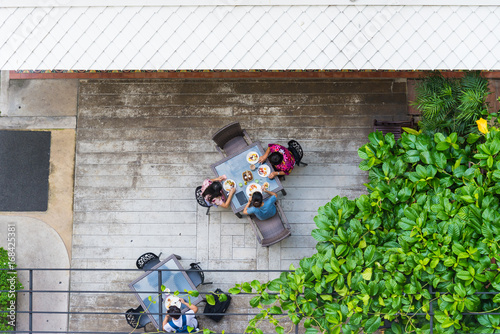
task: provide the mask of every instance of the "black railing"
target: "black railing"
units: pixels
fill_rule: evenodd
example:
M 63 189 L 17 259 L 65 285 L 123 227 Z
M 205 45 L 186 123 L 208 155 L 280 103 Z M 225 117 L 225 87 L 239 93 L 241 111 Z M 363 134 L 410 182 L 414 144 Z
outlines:
M 28 333 L 37 334 L 50 333 L 57 334 L 61 333 L 88 334 L 117 334 L 121 333 L 126 334 L 141 332 L 137 329 L 128 331 L 108 331 L 104 332 L 94 331 L 59 331 L 33 330 L 33 315 L 40 314 L 86 315 L 102 316 L 103 315 L 121 315 L 125 323 L 125 312 L 81 311 L 53 311 L 33 310 L 33 300 L 34 294 L 40 293 L 46 293 L 57 294 L 61 293 L 68 294 L 110 294 L 114 295 L 121 294 L 136 294 L 137 292 L 130 290 L 53 290 L 33 289 L 33 285 L 34 273 L 42 271 L 67 271 L 71 272 L 78 271 L 94 272 L 103 271 L 110 271 L 137 272 L 137 269 L 95 268 L 97 269 L 77 268 L 73 269 L 63 268 L 16 268 L 16 272 L 28 272 L 29 282 L 28 289 L 15 290 L 18 293 L 27 293 L 28 297 L 28 310 L 17 310 L 15 314 L 28 314 L 28 330 L 0 331 L 0 333 Z M 228 273 L 240 272 L 243 273 L 273 273 L 292 272 L 289 270 L 203 270 L 203 272 Z M 140 292 L 155 294 L 160 295 L 159 305 L 162 305 L 161 296 L 165 293 L 161 289 L 161 272 L 173 272 L 186 271 L 181 269 L 154 269 L 154 271 L 160 271 L 158 290 Z M 432 301 L 429 305 L 429 313 L 404 313 L 410 316 L 430 316 L 430 333 L 433 334 L 434 314 Z M 259 313 L 234 313 L 230 312 L 222 313 L 209 313 L 198 312 L 196 316 L 207 315 L 242 316 L 254 316 Z M 462 315 L 500 315 L 500 312 L 479 313 L 473 312 L 463 312 Z M 446 292 L 436 292 L 429 286 L 429 294 L 434 295 L 437 293 L 446 294 Z M 151 315 L 160 315 L 160 324 L 164 314 L 160 313 L 149 312 Z M 477 295 L 486 294 L 498 294 L 495 292 L 476 292 Z M 299 326 L 294 324 L 294 333 L 299 334 Z M 212 291 L 207 292 L 198 291 L 200 295 L 212 294 Z M 255 293 L 248 293 L 242 292 L 238 295 L 255 295 Z M 0 310 L 0 313 L 9 313 L 9 310 Z M 0 290 L 0 292 L 13 292 L 10 290 Z M 380 328 L 386 328 L 391 326 L 386 324 Z M 225 334 L 237 334 L 226 331 Z M 485 334 L 472 332 L 468 334 Z M 285 316 L 289 313 L 284 313 L 279 315 Z M 500 331 L 493 333 L 500 334 Z M 3 271 L 10 269 L 0 269 Z M 268 293 L 274 295 L 277 293 Z
M 135 329 L 131 328 L 130 331 L 72 331 L 37 330 L 33 328 L 33 316 L 41 314 L 52 315 L 84 315 L 94 316 L 113 315 L 122 316 L 123 322 L 126 323 L 125 315 L 126 311 L 119 312 L 87 311 L 59 311 L 37 310 L 33 310 L 33 298 L 35 294 L 49 293 L 54 294 L 109 294 L 116 295 L 137 294 L 137 291 L 127 290 L 68 290 L 60 289 L 56 290 L 38 289 L 33 289 L 33 282 L 36 272 L 51 271 L 63 271 L 74 272 L 78 271 L 91 272 L 121 271 L 126 272 L 137 272 L 139 269 L 101 268 L 90 269 L 86 268 L 15 268 L 18 273 L 28 272 L 28 289 L 15 290 L 16 293 L 26 293 L 28 297 L 28 310 L 16 310 L 16 315 L 28 314 L 28 329 L 24 330 L 4 331 L 0 330 L 0 333 L 15 333 L 46 334 L 50 333 L 57 334 L 67 333 L 76 334 L 117 334 L 121 333 L 126 334 L 142 332 L 142 328 Z M 161 290 L 161 272 L 181 272 L 186 271 L 181 269 L 153 269 L 152 271 L 159 271 L 158 279 L 159 279 L 158 290 L 148 291 L 141 291 L 141 293 L 146 293 L 157 294 L 160 299 L 158 302 L 162 306 L 162 296 L 165 292 Z M 203 270 L 203 272 L 232 273 L 238 272 L 245 273 L 273 273 L 291 272 L 288 270 Z M 259 313 L 234 313 L 230 312 L 220 313 L 210 313 L 196 312 L 197 316 L 209 315 L 238 316 L 254 316 Z M 160 326 L 165 313 L 152 312 L 148 311 L 152 315 L 160 315 Z M 294 333 L 299 334 L 299 327 L 294 324 Z M 199 291 L 200 295 L 212 294 L 212 291 L 205 292 Z M 256 294 L 240 292 L 240 295 L 254 295 Z M 13 292 L 10 290 L 0 290 L 1 292 Z M 1 310 L 0 313 L 9 313 L 9 311 Z M 223 332 L 226 334 L 238 334 L 225 331 Z M 8 269 L 0 269 L 3 271 L 12 271 Z M 286 316 L 288 314 L 284 313 L 280 315 Z

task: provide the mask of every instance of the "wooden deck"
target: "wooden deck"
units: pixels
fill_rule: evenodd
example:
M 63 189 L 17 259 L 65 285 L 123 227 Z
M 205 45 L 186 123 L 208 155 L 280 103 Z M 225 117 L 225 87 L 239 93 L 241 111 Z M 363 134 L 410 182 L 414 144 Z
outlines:
M 406 82 L 401 80 L 267 79 L 172 80 L 89 80 L 80 82 L 77 134 L 72 266 L 76 268 L 134 268 L 137 257 L 145 252 L 181 255 L 186 268 L 191 262 L 201 262 L 202 269 L 288 269 L 290 264 L 314 253 L 316 241 L 309 234 L 315 227 L 313 220 L 318 208 L 337 195 L 354 198 L 365 192 L 366 173 L 358 169 L 357 149 L 367 141 L 367 135 L 372 129 L 373 120 L 407 120 Z M 198 206 L 194 198 L 194 188 L 211 175 L 209 165 L 220 158 L 211 140 L 211 135 L 219 128 L 232 121 L 239 121 L 253 140 L 260 140 L 264 145 L 277 142 L 285 145 L 290 138 L 301 142 L 305 153 L 303 161 L 310 164 L 306 167 L 297 167 L 283 183 L 288 195 L 280 199 L 292 227 L 292 236 L 278 244 L 265 248 L 259 247 L 247 219 L 237 219 L 230 210 L 212 209 L 209 216 L 205 215 L 206 210 Z M 140 272 L 125 272 L 90 274 L 74 272 L 71 278 L 71 290 L 128 290 L 127 284 L 139 276 Z M 131 294 L 117 297 L 71 293 L 71 311 L 96 310 L 122 312 L 139 304 Z M 84 315 L 73 315 L 70 322 L 70 329 L 83 331 L 130 330 L 123 316 L 102 316 L 92 322 Z M 203 286 L 202 290 L 227 289 L 235 283 L 257 278 L 263 280 L 276 277 L 275 273 L 209 273 L 207 279 L 214 282 L 213 286 Z M 203 325 L 232 332 L 242 332 L 249 317 L 240 316 L 215 326 L 210 320 L 200 319 Z M 233 298 L 233 312 L 248 311 L 247 298 Z

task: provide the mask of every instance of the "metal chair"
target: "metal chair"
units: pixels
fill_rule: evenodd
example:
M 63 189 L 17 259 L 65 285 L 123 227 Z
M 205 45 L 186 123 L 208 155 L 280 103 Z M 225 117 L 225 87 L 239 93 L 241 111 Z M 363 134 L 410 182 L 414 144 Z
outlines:
M 160 259 L 162 252 L 161 252 L 157 255 L 151 252 L 150 252 L 142 254 L 137 260 L 136 263 L 137 268 L 141 270 L 147 271 L 150 270 L 156 265 L 161 262 Z M 174 254 L 173 255 L 179 260 L 183 259 L 182 258 L 181 256 Z
M 191 263 L 190 265 L 190 269 L 186 270 L 186 272 L 191 280 L 192 280 L 195 286 L 197 287 L 202 284 L 211 284 L 214 282 L 205 282 L 205 277 L 204 273 L 202 269 L 199 265 L 199 262 L 195 263 Z
M 202 195 L 202 191 L 201 190 L 202 186 L 198 186 L 195 191 L 195 196 L 197 201 L 200 206 L 208 208 L 207 209 L 206 215 L 208 215 L 210 211 L 210 209 L 212 205 L 210 205 L 207 203 Z
M 131 308 L 126 311 L 125 315 L 127 322 L 132 328 L 137 329 L 145 327 L 147 324 L 151 322 L 150 318 L 144 313 L 144 309 L 140 304 L 136 309 Z
M 262 221 L 253 215 L 247 216 L 250 222 L 258 241 L 263 247 L 267 247 L 279 242 L 283 240 L 291 235 L 291 229 L 290 225 L 282 208 L 278 201 L 276 203 L 277 212 L 276 215 L 266 220 Z
M 301 146 L 298 142 L 294 140 L 290 140 L 288 143 L 288 148 L 289 150 L 292 154 L 294 156 L 296 165 L 300 166 L 300 164 L 307 166 L 308 164 L 301 161 L 303 157 L 303 151 Z
M 220 129 L 212 136 L 212 140 L 215 142 L 217 150 L 223 155 L 230 155 L 234 153 L 247 146 L 252 141 L 244 129 L 243 131 L 239 122 L 234 122 L 227 125 Z
M 394 137 L 396 141 L 401 138 L 402 133 L 403 131 L 402 127 L 405 127 L 414 128 L 414 124 L 413 119 L 409 121 L 380 121 L 374 120 L 373 126 L 373 130 L 376 131 L 380 131 L 385 135 L 390 132 L 394 134 Z
M 142 254 L 137 260 L 136 263 L 137 268 L 141 270 L 147 271 L 149 270 L 157 264 L 160 263 L 160 257 L 162 253 L 158 255 L 157 255 L 151 252 L 150 252 Z

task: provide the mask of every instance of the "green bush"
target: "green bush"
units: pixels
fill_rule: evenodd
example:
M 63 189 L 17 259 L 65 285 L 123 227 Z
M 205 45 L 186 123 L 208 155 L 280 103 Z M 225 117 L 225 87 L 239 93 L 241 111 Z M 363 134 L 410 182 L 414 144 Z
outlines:
M 280 324 L 278 314 L 286 313 L 295 324 L 302 322 L 307 329 L 305 333 L 358 333 L 360 329 L 367 333 L 374 333 L 386 319 L 393 322 L 387 333 L 430 333 L 431 306 L 434 313 L 434 333 L 491 333 L 500 331 L 500 315 L 462 315 L 469 312 L 500 312 L 500 281 L 499 268 L 492 260 L 498 258 L 500 231 L 500 131 L 491 128 L 487 135 L 471 134 L 465 139 L 452 132 L 448 137 L 438 132 L 434 136 L 404 133 L 397 143 L 391 133 L 384 136 L 379 132 L 370 134 L 368 143 L 359 149 L 360 169 L 369 171 L 368 194 L 353 200 L 337 197 L 318 209 L 318 215 L 314 218 L 317 228 L 311 234 L 317 241 L 317 253 L 300 261 L 300 266 L 270 282 L 255 281 L 236 285 L 230 293 L 251 292 L 258 294 L 250 301 L 251 306 L 259 308 L 260 312 L 249 324 L 246 332 L 261 333 L 259 322 L 266 319 L 276 326 L 277 333 L 284 333 L 285 329 Z M 493 294 L 474 294 L 477 292 L 493 292 Z
M 475 125 L 475 121 L 488 115 L 488 107 L 486 101 L 489 91 L 487 79 L 483 78 L 479 72 L 466 72 L 463 78 L 458 79 L 454 78 L 445 78 L 438 72 L 425 76 L 417 83 L 416 90 L 416 100 L 411 103 L 414 106 L 421 112 L 422 119 L 419 125 L 424 132 L 441 132 L 447 135 L 455 131 L 459 135 L 464 135 L 473 132 L 477 132 Z
M 16 293 L 9 292 L 14 288 L 15 290 L 19 290 L 23 288 L 19 282 L 17 278 L 17 273 L 12 269 L 16 267 L 15 263 L 9 262 L 8 251 L 0 247 L 0 269 L 10 269 L 8 270 L 0 270 L 0 290 L 6 290 L 6 292 L 0 292 L 0 310 L 5 311 L 9 311 L 12 307 L 12 300 L 15 304 L 16 298 Z M 8 313 L 0 313 L 0 331 L 6 331 L 13 330 L 13 327 L 9 325 L 10 319 Z

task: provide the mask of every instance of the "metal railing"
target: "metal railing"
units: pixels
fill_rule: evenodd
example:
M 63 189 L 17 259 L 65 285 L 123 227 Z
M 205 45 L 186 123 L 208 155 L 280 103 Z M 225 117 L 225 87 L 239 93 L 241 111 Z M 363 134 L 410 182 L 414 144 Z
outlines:
M 39 314 L 86 315 L 92 316 L 113 315 L 122 316 L 124 323 L 126 311 L 122 312 L 104 312 L 101 310 L 93 312 L 89 311 L 43 311 L 33 309 L 33 298 L 35 294 L 51 293 L 54 294 L 105 294 L 118 295 L 137 294 L 137 291 L 127 290 L 52 290 L 34 289 L 33 285 L 35 273 L 46 271 L 60 271 L 75 272 L 79 271 L 92 272 L 120 271 L 127 272 L 137 272 L 139 269 L 98 268 L 94 269 L 80 268 L 15 268 L 18 273 L 28 272 L 28 285 L 27 289 L 16 290 L 17 293 L 26 293 L 28 297 L 28 311 L 17 310 L 16 314 L 28 314 L 28 330 L 0 331 L 0 333 L 27 333 L 38 334 L 49 333 L 58 334 L 63 333 L 82 334 L 86 334 L 90 333 L 95 334 L 127 334 L 139 332 L 139 329 L 132 329 L 128 331 L 55 331 L 37 330 L 33 329 L 33 316 Z M 221 273 L 273 273 L 292 272 L 289 270 L 203 270 L 204 273 L 210 272 Z M 159 305 L 161 305 L 161 296 L 165 293 L 161 289 L 161 272 L 173 272 L 186 271 L 181 269 L 155 269 L 151 271 L 160 271 L 159 278 L 160 283 L 158 289 L 153 291 L 140 291 L 146 293 L 157 294 L 160 298 Z M 429 313 L 408 313 L 405 315 L 416 316 L 423 316 L 430 315 L 430 333 L 433 334 L 434 316 L 435 315 L 432 301 L 429 305 Z M 198 312 L 196 316 L 211 315 L 221 315 L 229 317 L 234 316 L 254 316 L 259 313 L 236 313 L 232 312 L 220 313 L 208 313 Z M 483 313 L 469 312 L 463 312 L 462 315 L 500 315 L 500 312 Z M 432 286 L 429 286 L 428 290 L 431 295 L 444 294 L 443 292 L 432 291 Z M 240 295 L 246 296 L 257 295 L 254 293 L 248 293 L 242 292 L 238 295 L 231 295 L 234 298 Z M 488 294 L 498 294 L 495 292 L 476 292 L 477 295 Z M 294 324 L 294 330 L 295 334 L 299 334 L 299 326 Z M 150 312 L 151 314 L 160 316 L 160 323 L 164 314 Z M 213 293 L 199 291 L 201 296 Z M 385 323 L 381 329 L 390 327 L 390 324 Z M 9 310 L 0 310 L 0 313 L 9 313 Z M 8 292 L 13 292 L 10 290 L 0 290 L 1 293 Z M 288 316 L 287 312 L 276 316 Z M 485 334 L 483 333 L 472 332 L 468 334 Z M 233 334 L 226 331 L 225 334 Z M 10 269 L 0 269 L 4 271 Z M 494 333 L 500 333 L 500 330 Z
M 17 315 L 28 314 L 28 330 L 0 331 L 0 333 L 27 333 L 38 334 L 47 333 L 60 334 L 64 333 L 79 334 L 86 334 L 90 333 L 95 334 L 121 334 L 140 333 L 143 329 L 130 327 L 131 331 L 79 331 L 69 330 L 65 331 L 43 330 L 38 330 L 33 328 L 33 317 L 40 314 L 51 315 L 88 315 L 92 318 L 96 316 L 111 315 L 121 316 L 125 324 L 126 322 L 126 311 L 116 312 L 112 312 L 99 310 L 95 311 L 62 311 L 34 310 L 33 298 L 35 294 L 81 294 L 118 295 L 137 294 L 137 292 L 132 290 L 71 290 L 59 289 L 55 290 L 39 289 L 34 289 L 33 284 L 37 272 L 55 271 L 74 272 L 115 272 L 119 271 L 126 272 L 139 272 L 137 268 L 130 269 L 112 268 L 97 268 L 93 269 L 83 268 L 16 268 L 18 275 L 27 272 L 28 286 L 20 290 L 15 290 L 16 293 L 27 293 L 27 298 L 28 310 L 16 310 Z M 158 290 L 148 291 L 141 291 L 141 293 L 150 293 L 159 296 L 159 306 L 162 302 L 162 296 L 165 292 L 161 290 L 161 272 L 182 272 L 187 270 L 177 269 L 154 269 L 149 271 L 159 271 L 158 280 L 159 278 Z M 203 270 L 203 272 L 230 273 L 274 273 L 291 272 L 288 270 Z M 197 312 L 195 316 L 214 315 L 221 315 L 226 317 L 237 316 L 254 316 L 259 313 L 236 313 L 232 312 L 218 313 L 209 313 Z M 160 315 L 160 328 L 164 313 L 153 312 L 147 311 L 152 315 Z M 200 296 L 212 294 L 212 291 L 203 292 L 199 291 Z M 299 326 L 294 324 L 294 333 L 299 334 Z M 238 295 L 256 295 L 253 293 L 246 293 L 242 292 Z M 0 313 L 9 313 L 9 310 L 0 310 Z M 13 292 L 10 290 L 0 290 L 0 292 Z M 237 334 L 225 331 L 224 334 Z M 0 269 L 3 271 L 9 271 L 9 269 Z M 286 316 L 287 312 L 280 315 Z M 233 299 L 237 296 L 232 295 Z

